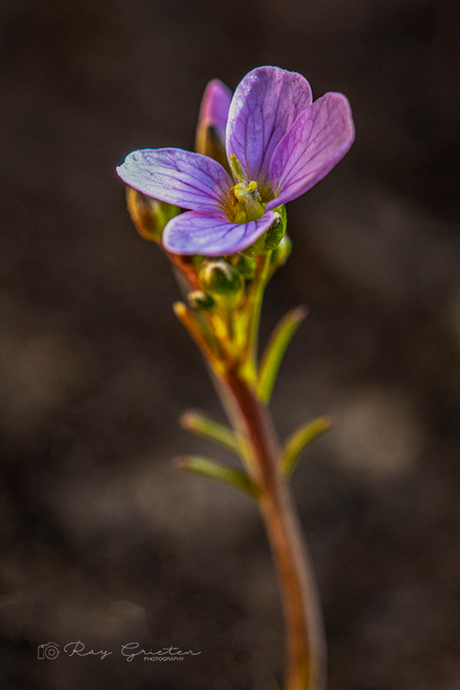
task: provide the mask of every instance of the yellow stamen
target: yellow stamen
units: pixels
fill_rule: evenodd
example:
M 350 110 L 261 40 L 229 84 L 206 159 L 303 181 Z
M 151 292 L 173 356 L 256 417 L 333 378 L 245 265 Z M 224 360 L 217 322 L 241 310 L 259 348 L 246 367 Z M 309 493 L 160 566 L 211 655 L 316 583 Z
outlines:
M 236 179 L 238 179 L 241 183 L 245 177 L 242 166 L 239 160 L 235 154 L 230 154 L 230 165 Z
M 260 219 L 264 214 L 265 210 L 259 193 L 257 189 L 257 184 L 254 180 L 249 183 L 240 182 L 231 189 L 236 202 L 233 208 L 233 216 L 232 220 L 237 223 L 243 223 Z
M 245 182 L 241 182 L 233 187 L 233 191 L 238 201 L 243 204 L 249 201 L 250 197 L 250 192 L 249 187 Z
M 257 188 L 257 181 L 246 182 L 244 172 L 241 164 L 235 154 L 230 154 L 230 163 L 234 178 L 239 181 L 231 188 L 231 205 L 229 211 L 229 217 L 233 222 L 241 224 L 260 219 L 265 214 L 265 208 L 260 194 Z

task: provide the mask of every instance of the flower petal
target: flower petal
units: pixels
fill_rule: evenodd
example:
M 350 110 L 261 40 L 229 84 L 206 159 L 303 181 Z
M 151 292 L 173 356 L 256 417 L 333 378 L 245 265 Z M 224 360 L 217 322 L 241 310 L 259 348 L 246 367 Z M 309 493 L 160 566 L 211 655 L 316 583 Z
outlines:
M 301 195 L 326 176 L 348 151 L 354 140 L 354 126 L 349 102 L 343 94 L 330 92 L 318 99 L 304 112 L 299 117 L 275 150 L 270 166 L 270 179 L 276 198 L 267 204 L 267 209 L 283 204 Z
M 220 138 L 225 142 L 225 134 L 229 110 L 232 97 L 232 92 L 224 83 L 217 79 L 213 79 L 207 86 L 202 100 L 199 117 L 197 133 L 197 151 L 204 153 L 199 146 L 200 142 L 198 141 L 203 132 L 210 126 L 214 127 Z
M 227 157 L 235 153 L 247 175 L 247 181 L 258 181 L 262 195 L 271 198 L 268 171 L 271 158 L 276 147 L 303 110 L 312 103 L 311 89 L 307 81 L 302 75 L 275 67 L 265 66 L 253 70 L 246 75 L 237 87 L 231 103 L 227 128 Z
M 229 175 L 219 163 L 208 157 L 195 153 L 173 148 L 147 149 L 135 151 L 129 154 L 122 165 L 117 168 L 117 173 L 125 183 L 147 195 L 182 208 L 214 212 L 225 208 L 228 201 L 228 196 L 233 183 Z
M 247 248 L 269 228 L 275 219 L 274 212 L 267 212 L 261 219 L 244 224 L 235 224 L 230 222 L 224 214 L 207 214 L 193 211 L 180 214 L 171 220 L 167 225 L 163 234 L 163 245 L 170 252 L 189 255 L 200 254 L 207 256 L 221 256 L 235 253 Z

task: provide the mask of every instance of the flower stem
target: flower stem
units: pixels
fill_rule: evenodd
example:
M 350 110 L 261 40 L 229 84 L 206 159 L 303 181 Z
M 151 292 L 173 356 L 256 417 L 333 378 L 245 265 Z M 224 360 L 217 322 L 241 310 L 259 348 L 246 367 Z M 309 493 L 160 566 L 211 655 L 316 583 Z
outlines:
M 233 412 L 233 418 L 241 434 L 245 437 L 252 456 L 248 464 L 249 468 L 261 488 L 258 504 L 263 518 L 275 562 L 282 600 L 286 632 L 286 665 L 284 690 L 325 690 L 325 642 L 318 598 L 300 526 L 285 479 L 278 470 L 280 453 L 270 416 L 267 409 L 258 399 L 254 391 L 235 369 L 229 369 L 220 381 L 222 391 Z
M 325 645 L 322 621 L 316 589 L 300 525 L 280 463 L 282 455 L 267 406 L 258 394 L 257 357 L 259 324 L 264 291 L 269 277 L 270 257 L 269 253 L 257 257 L 256 273 L 252 282 L 242 314 L 225 313 L 224 317 L 232 323 L 232 330 L 222 327 L 222 313 L 211 314 L 208 320 L 209 333 L 205 333 L 202 323 L 181 302 L 175 305 L 176 313 L 199 347 L 208 363 L 217 390 L 234 428 L 249 478 L 257 488 L 255 496 L 267 533 L 276 567 L 282 602 L 286 633 L 286 664 L 284 690 L 325 690 Z M 209 475 L 218 473 L 222 480 L 222 470 L 202 459 L 193 459 L 193 470 L 199 469 Z M 229 336 L 234 333 L 242 336 L 233 341 Z
M 251 288 L 249 299 L 248 343 L 247 352 L 251 362 L 255 363 L 257 360 L 258 338 L 261 312 L 264 292 L 268 278 L 271 252 L 257 256 L 256 261 L 256 273 Z

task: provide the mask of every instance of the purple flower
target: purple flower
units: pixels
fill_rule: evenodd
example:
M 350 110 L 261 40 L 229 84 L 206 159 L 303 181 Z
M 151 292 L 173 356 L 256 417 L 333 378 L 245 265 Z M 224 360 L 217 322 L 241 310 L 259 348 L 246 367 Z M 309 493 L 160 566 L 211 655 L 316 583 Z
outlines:
M 349 150 L 354 138 L 354 129 L 350 107 L 345 95 L 330 92 L 313 102 L 309 84 L 302 75 L 266 65 L 249 72 L 239 84 L 231 100 L 226 87 L 219 81 L 211 82 L 205 94 L 201 116 L 215 126 L 218 134 L 225 132 L 227 158 L 233 174 L 234 180 L 219 162 L 207 156 L 174 148 L 140 150 L 132 152 L 116 171 L 127 184 L 145 194 L 188 210 L 169 221 L 163 233 L 163 244 L 168 251 L 179 254 L 228 255 L 245 249 L 257 240 L 276 220 L 274 209 L 304 194 L 327 174 Z

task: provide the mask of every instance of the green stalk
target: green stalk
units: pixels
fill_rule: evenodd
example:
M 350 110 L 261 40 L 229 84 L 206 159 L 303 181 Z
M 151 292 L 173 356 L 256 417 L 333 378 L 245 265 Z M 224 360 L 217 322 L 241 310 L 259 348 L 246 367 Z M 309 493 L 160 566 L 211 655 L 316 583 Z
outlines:
M 251 367 L 251 371 L 255 380 L 257 370 L 258 348 L 258 342 L 260 319 L 263 301 L 263 297 L 268 278 L 271 252 L 257 256 L 256 261 L 256 272 L 251 286 L 251 290 L 249 298 L 248 311 L 249 315 L 248 328 L 247 353 Z

